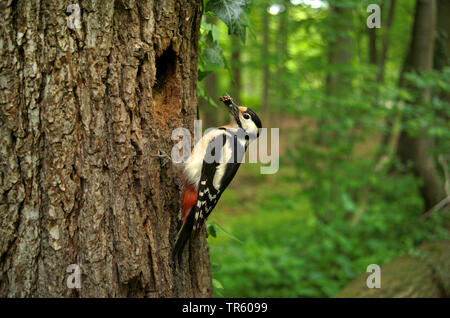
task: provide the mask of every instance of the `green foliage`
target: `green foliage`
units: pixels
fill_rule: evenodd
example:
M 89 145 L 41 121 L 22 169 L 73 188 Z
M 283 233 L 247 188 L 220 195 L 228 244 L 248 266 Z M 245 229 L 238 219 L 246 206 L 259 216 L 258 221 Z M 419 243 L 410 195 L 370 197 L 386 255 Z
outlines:
M 431 72 L 410 72 L 403 77 L 407 85 L 398 86 L 409 43 L 414 14 L 414 0 L 398 1 L 394 21 L 389 31 L 384 27 L 390 1 L 379 0 L 383 17 L 382 28 L 377 30 L 378 56 L 387 31 L 389 43 L 383 80 L 379 81 L 379 66 L 369 63 L 368 33 L 366 23 L 368 0 L 348 0 L 344 1 L 327 1 L 327 5 L 315 8 L 305 3 L 295 5 L 288 1 L 269 2 L 253 1 L 249 13 L 241 0 L 234 2 L 235 10 L 245 12 L 241 17 L 246 25 L 247 13 L 254 31 L 240 51 L 240 60 L 230 64 L 239 66 L 242 76 L 241 101 L 257 111 L 262 103 L 263 66 L 269 67 L 269 113 L 262 121 L 264 126 L 279 127 L 281 143 L 284 147 L 279 173 L 273 176 L 260 175 L 258 168 L 244 164 L 208 220 L 209 242 L 216 296 L 235 297 L 331 297 L 371 263 L 383 264 L 426 241 L 449 238 L 448 230 L 449 216 L 443 211 L 436 211 L 423 223 L 418 222 L 425 209 L 419 188 L 423 182 L 410 173 L 400 174 L 396 168 L 400 166 L 393 154 L 396 150 L 380 142 L 384 137 L 397 134 L 401 128 L 412 136 L 427 136 L 436 139 L 436 147 L 430 150 L 435 157 L 449 154 L 450 145 L 449 68 Z M 202 21 L 200 42 L 199 79 L 212 72 L 218 74 L 218 92 L 228 92 L 233 81 L 229 62 L 233 49 L 225 24 Z M 268 8 L 274 4 L 284 4 L 285 10 L 275 15 L 268 15 Z M 268 20 L 268 53 L 264 53 L 263 23 Z M 425 87 L 430 89 L 431 99 L 426 103 L 421 94 Z M 200 83 L 199 94 L 208 100 L 208 93 Z M 209 1 L 209 6 L 230 3 L 234 1 Z
M 220 32 L 218 28 L 215 24 L 206 22 L 204 18 L 201 23 L 199 44 L 198 77 L 199 82 L 197 88 L 197 94 L 198 98 L 202 98 L 208 102 L 212 107 L 217 107 L 216 103 L 209 95 L 204 86 L 203 79 L 208 75 L 225 67 L 229 70 L 229 66 L 223 54 L 221 46 L 219 43 L 220 37 Z
M 228 62 L 223 53 L 222 46 L 220 39 L 220 31 L 218 26 L 213 22 L 208 22 L 207 17 L 214 18 L 215 14 L 228 26 L 228 33 L 240 37 L 241 41 L 245 43 L 246 29 L 249 23 L 247 13 L 247 1 L 243 0 L 208 0 L 205 10 L 210 12 L 202 18 L 199 41 L 198 62 L 199 67 L 198 76 L 197 97 L 202 98 L 207 101 L 210 106 L 217 107 L 216 102 L 209 95 L 204 86 L 203 81 L 205 77 L 213 72 L 217 72 L 225 68 L 231 75 L 231 70 Z
M 201 24 L 200 32 L 199 49 L 199 81 L 203 80 L 204 77 L 210 73 L 218 70 L 226 65 L 225 59 L 222 52 L 222 49 L 219 43 L 220 38 L 218 28 L 215 24 L 207 23 L 204 19 Z
M 228 203 L 228 197 L 241 195 L 235 189 L 231 189 L 232 193 L 225 193 L 222 203 L 215 213 L 222 224 L 226 223 L 232 233 L 241 239 L 244 243 L 238 243 L 221 234 L 208 239 L 213 262 L 222 265 L 213 271 L 213 277 L 220 282 L 223 287 L 215 296 L 234 297 L 327 297 L 335 295 L 342 287 L 358 274 L 365 271 L 368 265 L 373 263 L 382 264 L 411 249 L 424 240 L 431 240 L 449 237 L 442 225 L 445 215 L 437 213 L 418 227 L 417 220 L 421 213 L 422 204 L 417 187 L 417 182 L 410 174 L 400 178 L 381 176 L 371 178 L 375 185 L 365 212 L 357 225 L 352 226 L 351 218 L 358 212 L 358 206 L 348 193 L 335 194 L 339 199 L 326 202 L 331 214 L 325 222 L 317 215 L 320 205 L 313 205 L 309 199 L 310 194 L 301 189 L 289 190 L 292 185 L 292 179 L 287 175 L 276 176 L 277 191 L 270 185 L 258 184 L 256 190 L 258 198 L 266 198 L 251 204 L 258 204 L 254 212 L 236 216 L 222 214 L 229 204 L 234 209 L 238 209 L 234 203 Z M 339 187 L 336 192 L 341 193 Z
M 435 71 L 424 73 L 412 72 L 405 75 L 406 80 L 411 88 L 406 92 L 407 96 L 403 97 L 406 101 L 402 110 L 405 120 L 405 127 L 408 131 L 410 135 L 426 135 L 444 140 L 450 140 L 450 132 L 448 118 L 450 118 L 450 105 L 447 98 L 450 94 L 450 67 L 446 67 L 441 71 Z M 428 88 L 433 94 L 430 102 L 419 102 L 422 98 L 421 93 L 424 88 Z
M 216 294 L 220 296 L 221 295 L 222 295 L 223 286 L 222 285 L 218 280 L 213 278 L 212 281 L 212 285 Z
M 228 26 L 229 34 L 238 35 L 243 42 L 245 42 L 246 32 L 246 28 L 248 24 L 247 8 L 248 4 L 248 0 L 209 0 L 206 5 L 205 10 L 213 12 Z
M 231 234 L 227 231 L 220 225 L 216 222 L 215 223 L 214 221 L 207 224 L 207 228 L 209 235 L 210 235 L 215 238 L 216 236 L 217 238 L 217 232 L 221 232 L 220 233 L 237 242 L 242 243 L 242 241 L 238 239 L 238 238 Z

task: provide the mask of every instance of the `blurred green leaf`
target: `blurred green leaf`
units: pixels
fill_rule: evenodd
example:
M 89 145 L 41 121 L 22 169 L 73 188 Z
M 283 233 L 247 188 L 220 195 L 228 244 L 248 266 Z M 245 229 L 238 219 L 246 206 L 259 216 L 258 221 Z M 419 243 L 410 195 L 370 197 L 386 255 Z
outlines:
M 224 62 L 222 56 L 222 51 L 221 47 L 217 44 L 216 43 L 213 47 L 209 47 L 205 49 L 204 57 L 206 62 L 210 64 L 217 65 L 221 67 L 224 67 Z
M 211 237 L 216 237 L 217 233 L 216 232 L 215 224 L 207 224 L 207 228 L 209 235 L 213 236 Z
M 206 11 L 211 11 L 215 13 L 228 27 L 230 33 L 239 36 L 243 42 L 245 42 L 246 28 L 246 9 L 248 4 L 246 0 L 209 0 L 206 6 Z
M 222 285 L 218 280 L 213 278 L 212 280 L 212 284 L 214 289 L 224 289 Z

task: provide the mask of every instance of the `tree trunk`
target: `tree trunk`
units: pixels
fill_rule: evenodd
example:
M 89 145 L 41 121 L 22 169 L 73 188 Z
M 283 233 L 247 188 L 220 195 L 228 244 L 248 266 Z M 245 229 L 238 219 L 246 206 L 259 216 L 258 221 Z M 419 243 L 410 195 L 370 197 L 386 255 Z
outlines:
M 450 66 L 450 20 L 448 17 L 448 12 L 450 12 L 450 2 L 446 0 L 437 0 L 437 35 L 435 52 L 434 57 L 434 69 L 441 71 L 445 67 Z
M 180 267 L 171 261 L 171 248 L 181 223 L 179 173 L 169 160 L 157 156 L 164 152 L 170 155 L 172 146 L 171 133 L 175 127 L 188 127 L 192 131 L 196 108 L 197 54 L 198 33 L 201 16 L 201 1 L 83 1 L 81 8 L 81 29 L 68 28 L 65 11 L 70 2 L 52 1 L 1 1 L 0 75 L 1 133 L 0 159 L 1 187 L 0 224 L 0 297 L 149 297 L 212 296 L 208 249 L 205 240 L 205 232 L 186 251 Z M 81 289 L 67 288 L 68 264 L 78 264 L 81 270 Z
M 377 65 L 378 61 L 377 43 L 377 39 L 376 28 L 368 28 L 368 59 L 369 63 L 373 65 Z
M 437 0 L 437 22 L 436 43 L 434 53 L 434 69 L 438 71 L 442 71 L 446 67 L 450 67 L 450 20 L 447 16 L 450 11 L 450 1 L 444 0 Z M 450 104 L 450 94 L 447 92 L 442 92 L 439 96 L 440 99 Z M 444 119 L 448 121 L 450 120 L 450 116 L 443 111 L 442 110 L 441 115 Z
M 397 154 L 402 163 L 405 165 L 412 162 L 412 169 L 416 176 L 422 179 L 423 183 L 421 187 L 422 196 L 425 202 L 425 209 L 430 209 L 445 197 L 444 187 L 439 175 L 433 158 L 429 151 L 433 148 L 434 140 L 428 137 L 413 137 L 409 135 L 407 131 L 402 130 L 398 145 Z M 411 43 L 402 76 L 406 73 L 413 70 L 422 71 L 431 71 L 433 67 L 434 33 L 436 29 L 436 0 L 418 0 L 416 4 L 416 10 Z M 416 103 L 428 103 L 431 98 L 430 88 L 424 88 L 417 99 Z M 403 80 L 401 80 L 401 85 L 405 86 L 409 85 Z
M 220 109 L 211 106 L 207 100 L 203 98 L 199 102 L 199 107 L 200 117 L 203 121 L 202 125 L 203 129 L 217 126 L 218 120 L 221 116 L 219 116 L 223 111 Z M 214 100 L 218 100 L 218 93 L 217 86 L 218 82 L 216 73 L 212 72 L 203 79 L 205 89 L 209 97 Z M 217 16 L 207 16 L 206 19 L 207 23 L 216 24 L 217 22 Z
M 266 7 L 263 7 L 262 16 L 263 40 L 262 54 L 263 70 L 263 76 L 262 99 L 262 113 L 266 118 L 268 114 L 269 96 L 270 74 L 269 63 L 268 58 L 269 60 L 269 14 Z
M 327 75 L 326 84 L 327 96 L 336 98 L 343 97 L 349 93 L 351 85 L 351 74 L 343 68 L 351 63 L 351 61 L 353 54 L 353 40 L 348 33 L 351 29 L 352 13 L 352 9 L 343 7 L 331 6 L 330 11 L 331 26 L 338 34 L 335 39 L 329 42 L 328 47 L 328 63 L 337 69 Z
M 376 77 L 376 84 L 383 84 L 385 80 L 385 67 L 387 55 L 388 50 L 390 42 L 390 30 L 393 22 L 397 0 L 391 0 L 390 2 L 388 14 L 386 21 L 384 24 L 386 26 L 383 29 L 384 31 L 381 50 L 378 60 L 378 71 Z M 375 157 L 375 162 L 380 162 L 385 155 L 387 153 L 393 149 L 389 146 L 392 141 L 393 135 L 392 137 L 393 132 L 395 117 L 388 116 L 385 120 L 386 120 L 386 132 L 382 136 L 379 148 L 376 152 Z M 376 95 L 379 96 L 379 89 L 376 90 Z M 375 99 L 378 100 L 378 97 Z
M 286 83 L 286 65 L 288 58 L 288 51 L 289 25 L 288 27 L 289 19 L 289 15 L 288 3 L 284 2 L 286 9 L 278 14 L 279 21 L 278 27 L 277 54 L 279 58 L 279 62 L 277 66 L 277 85 L 279 92 L 279 106 L 281 106 L 278 112 L 277 117 L 281 120 L 280 115 L 286 112 L 287 103 L 290 95 Z
M 232 50 L 230 65 L 231 63 L 232 82 L 231 93 L 234 99 L 240 104 L 242 104 L 241 95 L 240 97 L 242 84 L 241 60 L 241 56 L 240 49 L 241 51 L 240 39 L 236 36 L 231 36 L 231 52 Z
M 349 7 L 341 6 L 331 3 L 329 15 L 326 22 L 327 28 L 331 34 L 328 35 L 327 53 L 328 65 L 331 68 L 327 74 L 325 84 L 325 93 L 328 99 L 325 106 L 327 110 L 317 123 L 317 127 L 324 127 L 318 130 L 316 142 L 320 145 L 333 143 L 344 135 L 344 130 L 328 129 L 325 127 L 331 127 L 330 123 L 343 120 L 346 116 L 346 110 L 340 107 L 339 103 L 346 99 L 352 91 L 352 78 L 354 73 L 350 70 L 354 49 L 354 43 L 349 31 L 353 28 L 352 22 L 353 10 Z M 332 161 L 336 161 L 335 157 Z M 346 136 L 343 138 L 350 138 Z
M 221 109 L 216 108 L 210 105 L 210 104 L 206 99 L 202 98 L 199 104 L 200 108 L 199 113 L 200 111 L 200 118 L 203 122 L 201 127 L 204 129 L 217 126 L 220 118 L 219 114 L 222 113 Z M 207 93 L 210 98 L 217 100 L 218 95 L 217 86 L 217 77 L 216 73 L 211 73 L 204 78 L 204 86 Z
M 396 4 L 396 0 L 391 0 L 390 2 L 388 14 L 385 25 L 384 29 L 384 33 L 382 43 L 381 51 L 378 60 L 379 69 L 377 75 L 377 83 L 383 83 L 385 74 L 385 63 L 390 42 L 390 31 L 393 21 L 395 13 Z

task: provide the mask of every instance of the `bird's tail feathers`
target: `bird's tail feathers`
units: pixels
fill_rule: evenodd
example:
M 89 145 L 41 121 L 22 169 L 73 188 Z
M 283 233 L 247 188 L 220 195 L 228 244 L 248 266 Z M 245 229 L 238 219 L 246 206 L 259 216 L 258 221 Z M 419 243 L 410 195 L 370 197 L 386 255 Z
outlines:
M 176 241 L 173 250 L 172 254 L 174 258 L 178 255 L 179 259 L 181 258 L 181 255 L 186 244 L 191 235 L 194 224 L 194 213 L 195 208 L 192 208 L 183 225 L 177 235 Z

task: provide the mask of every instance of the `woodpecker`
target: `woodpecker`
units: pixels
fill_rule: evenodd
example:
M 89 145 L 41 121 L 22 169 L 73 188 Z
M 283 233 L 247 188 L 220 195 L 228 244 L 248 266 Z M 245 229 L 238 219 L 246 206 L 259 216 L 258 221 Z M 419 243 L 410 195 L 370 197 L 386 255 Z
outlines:
M 230 96 L 223 96 L 219 99 L 227 106 L 230 113 L 231 122 L 227 125 L 212 129 L 201 138 L 194 147 L 189 158 L 183 168 L 184 189 L 182 197 L 183 203 L 184 222 L 178 234 L 173 251 L 173 255 L 180 255 L 189 237 L 195 237 L 203 224 L 216 205 L 222 194 L 234 177 L 243 159 L 249 143 L 258 138 L 262 127 L 261 122 L 256 113 L 249 108 L 237 105 Z

